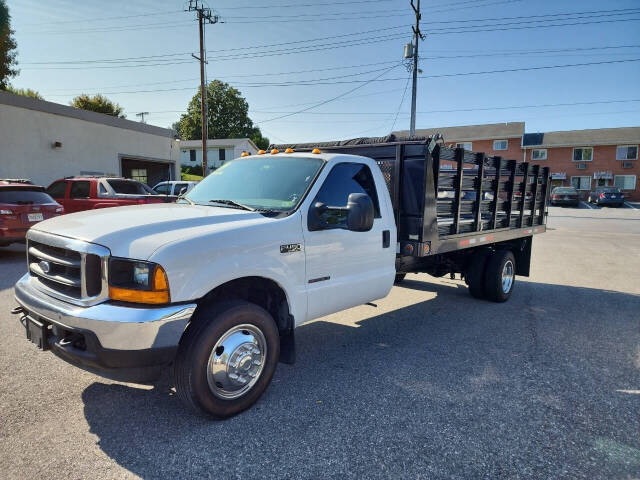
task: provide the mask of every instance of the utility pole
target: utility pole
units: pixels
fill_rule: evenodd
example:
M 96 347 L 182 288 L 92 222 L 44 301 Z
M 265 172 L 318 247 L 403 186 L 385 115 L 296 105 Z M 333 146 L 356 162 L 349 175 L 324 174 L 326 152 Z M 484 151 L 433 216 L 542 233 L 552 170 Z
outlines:
M 145 123 L 145 119 L 144 117 L 150 113 L 148 112 L 138 112 L 140 113 L 136 113 L 136 116 L 141 118 L 140 122 L 143 123 Z
M 415 12 L 416 24 L 412 29 L 414 33 L 413 58 L 413 71 L 412 94 L 410 129 L 410 137 L 415 136 L 416 110 L 417 86 L 418 62 L 418 54 L 419 40 L 424 39 L 423 35 L 420 31 L 420 22 L 421 18 L 420 7 L 420 0 L 417 0 L 417 5 L 414 5 L 413 0 L 410 0 L 411 6 Z
M 211 9 L 205 6 L 204 2 L 200 0 L 189 0 L 188 11 L 196 11 L 197 13 L 199 32 L 200 56 L 198 57 L 192 54 L 192 56 L 200 62 L 200 70 L 201 84 L 200 88 L 201 98 L 201 112 L 202 134 L 202 173 L 204 178 L 207 174 L 207 137 L 208 139 L 207 125 L 206 90 L 205 91 L 206 78 L 205 74 L 206 54 L 204 35 L 204 29 L 205 23 L 214 24 L 218 22 L 219 18 L 217 15 L 213 15 Z

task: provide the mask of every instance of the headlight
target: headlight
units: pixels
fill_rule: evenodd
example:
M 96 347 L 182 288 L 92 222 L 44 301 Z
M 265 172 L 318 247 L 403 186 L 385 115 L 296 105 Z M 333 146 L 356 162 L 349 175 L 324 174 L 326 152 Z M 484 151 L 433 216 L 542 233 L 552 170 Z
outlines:
M 160 265 L 150 262 L 141 261 L 118 258 L 111 258 L 109 266 L 109 297 L 114 300 L 138 303 L 157 304 L 165 304 L 170 302 L 169 287 L 165 271 Z

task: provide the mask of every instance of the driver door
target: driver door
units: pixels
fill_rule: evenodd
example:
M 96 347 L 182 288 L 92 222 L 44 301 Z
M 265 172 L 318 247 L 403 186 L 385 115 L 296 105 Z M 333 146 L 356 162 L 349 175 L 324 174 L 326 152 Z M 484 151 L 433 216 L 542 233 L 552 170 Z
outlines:
M 308 320 L 326 315 L 386 296 L 392 285 L 395 272 L 395 250 L 386 239 L 391 235 L 387 211 L 383 218 L 373 176 L 370 167 L 361 163 L 340 163 L 334 165 L 307 210 L 303 227 L 306 257 L 306 284 L 308 295 Z M 374 204 L 374 224 L 370 231 L 362 232 L 347 230 L 346 212 L 337 210 L 330 207 L 346 207 L 350 193 L 366 193 Z M 307 219 L 310 211 L 318 201 L 329 207 L 322 213 L 326 228 L 310 231 Z

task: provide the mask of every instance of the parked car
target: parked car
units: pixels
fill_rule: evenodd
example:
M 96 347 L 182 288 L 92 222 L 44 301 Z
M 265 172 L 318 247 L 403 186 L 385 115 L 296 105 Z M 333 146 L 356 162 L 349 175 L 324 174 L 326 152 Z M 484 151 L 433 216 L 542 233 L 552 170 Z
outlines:
M 47 194 L 42 186 L 34 185 L 24 180 L 0 180 L 0 246 L 6 246 L 12 243 L 23 242 L 28 229 L 36 223 L 63 214 L 63 207 Z
M 589 193 L 588 202 L 598 205 L 616 206 L 617 207 L 623 206 L 624 202 L 624 195 L 619 188 L 610 186 L 605 186 L 601 187 L 597 187 Z
M 552 190 L 551 195 L 551 205 L 557 205 L 579 207 L 579 195 L 576 189 L 572 187 L 557 187 Z
M 191 190 L 198 182 L 196 181 L 166 181 L 158 183 L 151 189 L 156 193 L 162 195 L 173 195 L 178 196 Z
M 54 181 L 46 190 L 48 194 L 62 204 L 66 213 L 102 208 L 131 205 L 173 202 L 178 197 L 172 196 L 159 195 L 143 183 L 135 180 L 111 177 L 69 177 Z

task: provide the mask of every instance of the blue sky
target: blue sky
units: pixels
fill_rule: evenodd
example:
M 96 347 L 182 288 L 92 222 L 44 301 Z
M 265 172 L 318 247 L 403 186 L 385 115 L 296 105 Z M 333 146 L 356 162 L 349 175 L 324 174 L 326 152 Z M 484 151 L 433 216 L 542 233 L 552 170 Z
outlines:
M 422 77 L 418 86 L 417 128 L 525 120 L 527 132 L 640 125 L 640 60 L 640 33 L 640 4 L 639 0 L 580 1 L 482 0 L 422 1 L 422 30 L 427 36 L 420 46 Z M 409 74 L 402 62 L 403 45 L 411 40 L 412 11 L 408 0 L 254 0 L 209 2 L 225 23 L 207 26 L 208 78 L 223 79 L 240 90 L 250 104 L 250 116 L 272 141 L 318 141 L 342 138 L 385 135 L 392 129 L 409 128 L 410 84 L 402 101 Z M 37 90 L 48 100 L 66 104 L 79 93 L 103 93 L 123 106 L 129 119 L 137 120 L 136 112 L 148 111 L 147 123 L 167 127 L 180 117 L 199 84 L 199 65 L 189 54 L 198 50 L 196 15 L 184 11 L 183 1 L 7 0 L 17 41 L 20 73 L 12 85 Z M 600 64 L 558 68 L 532 68 L 585 63 Z M 511 72 L 476 74 L 495 70 L 520 70 Z M 343 94 L 338 100 L 313 107 Z M 312 106 L 306 113 L 291 114 Z

